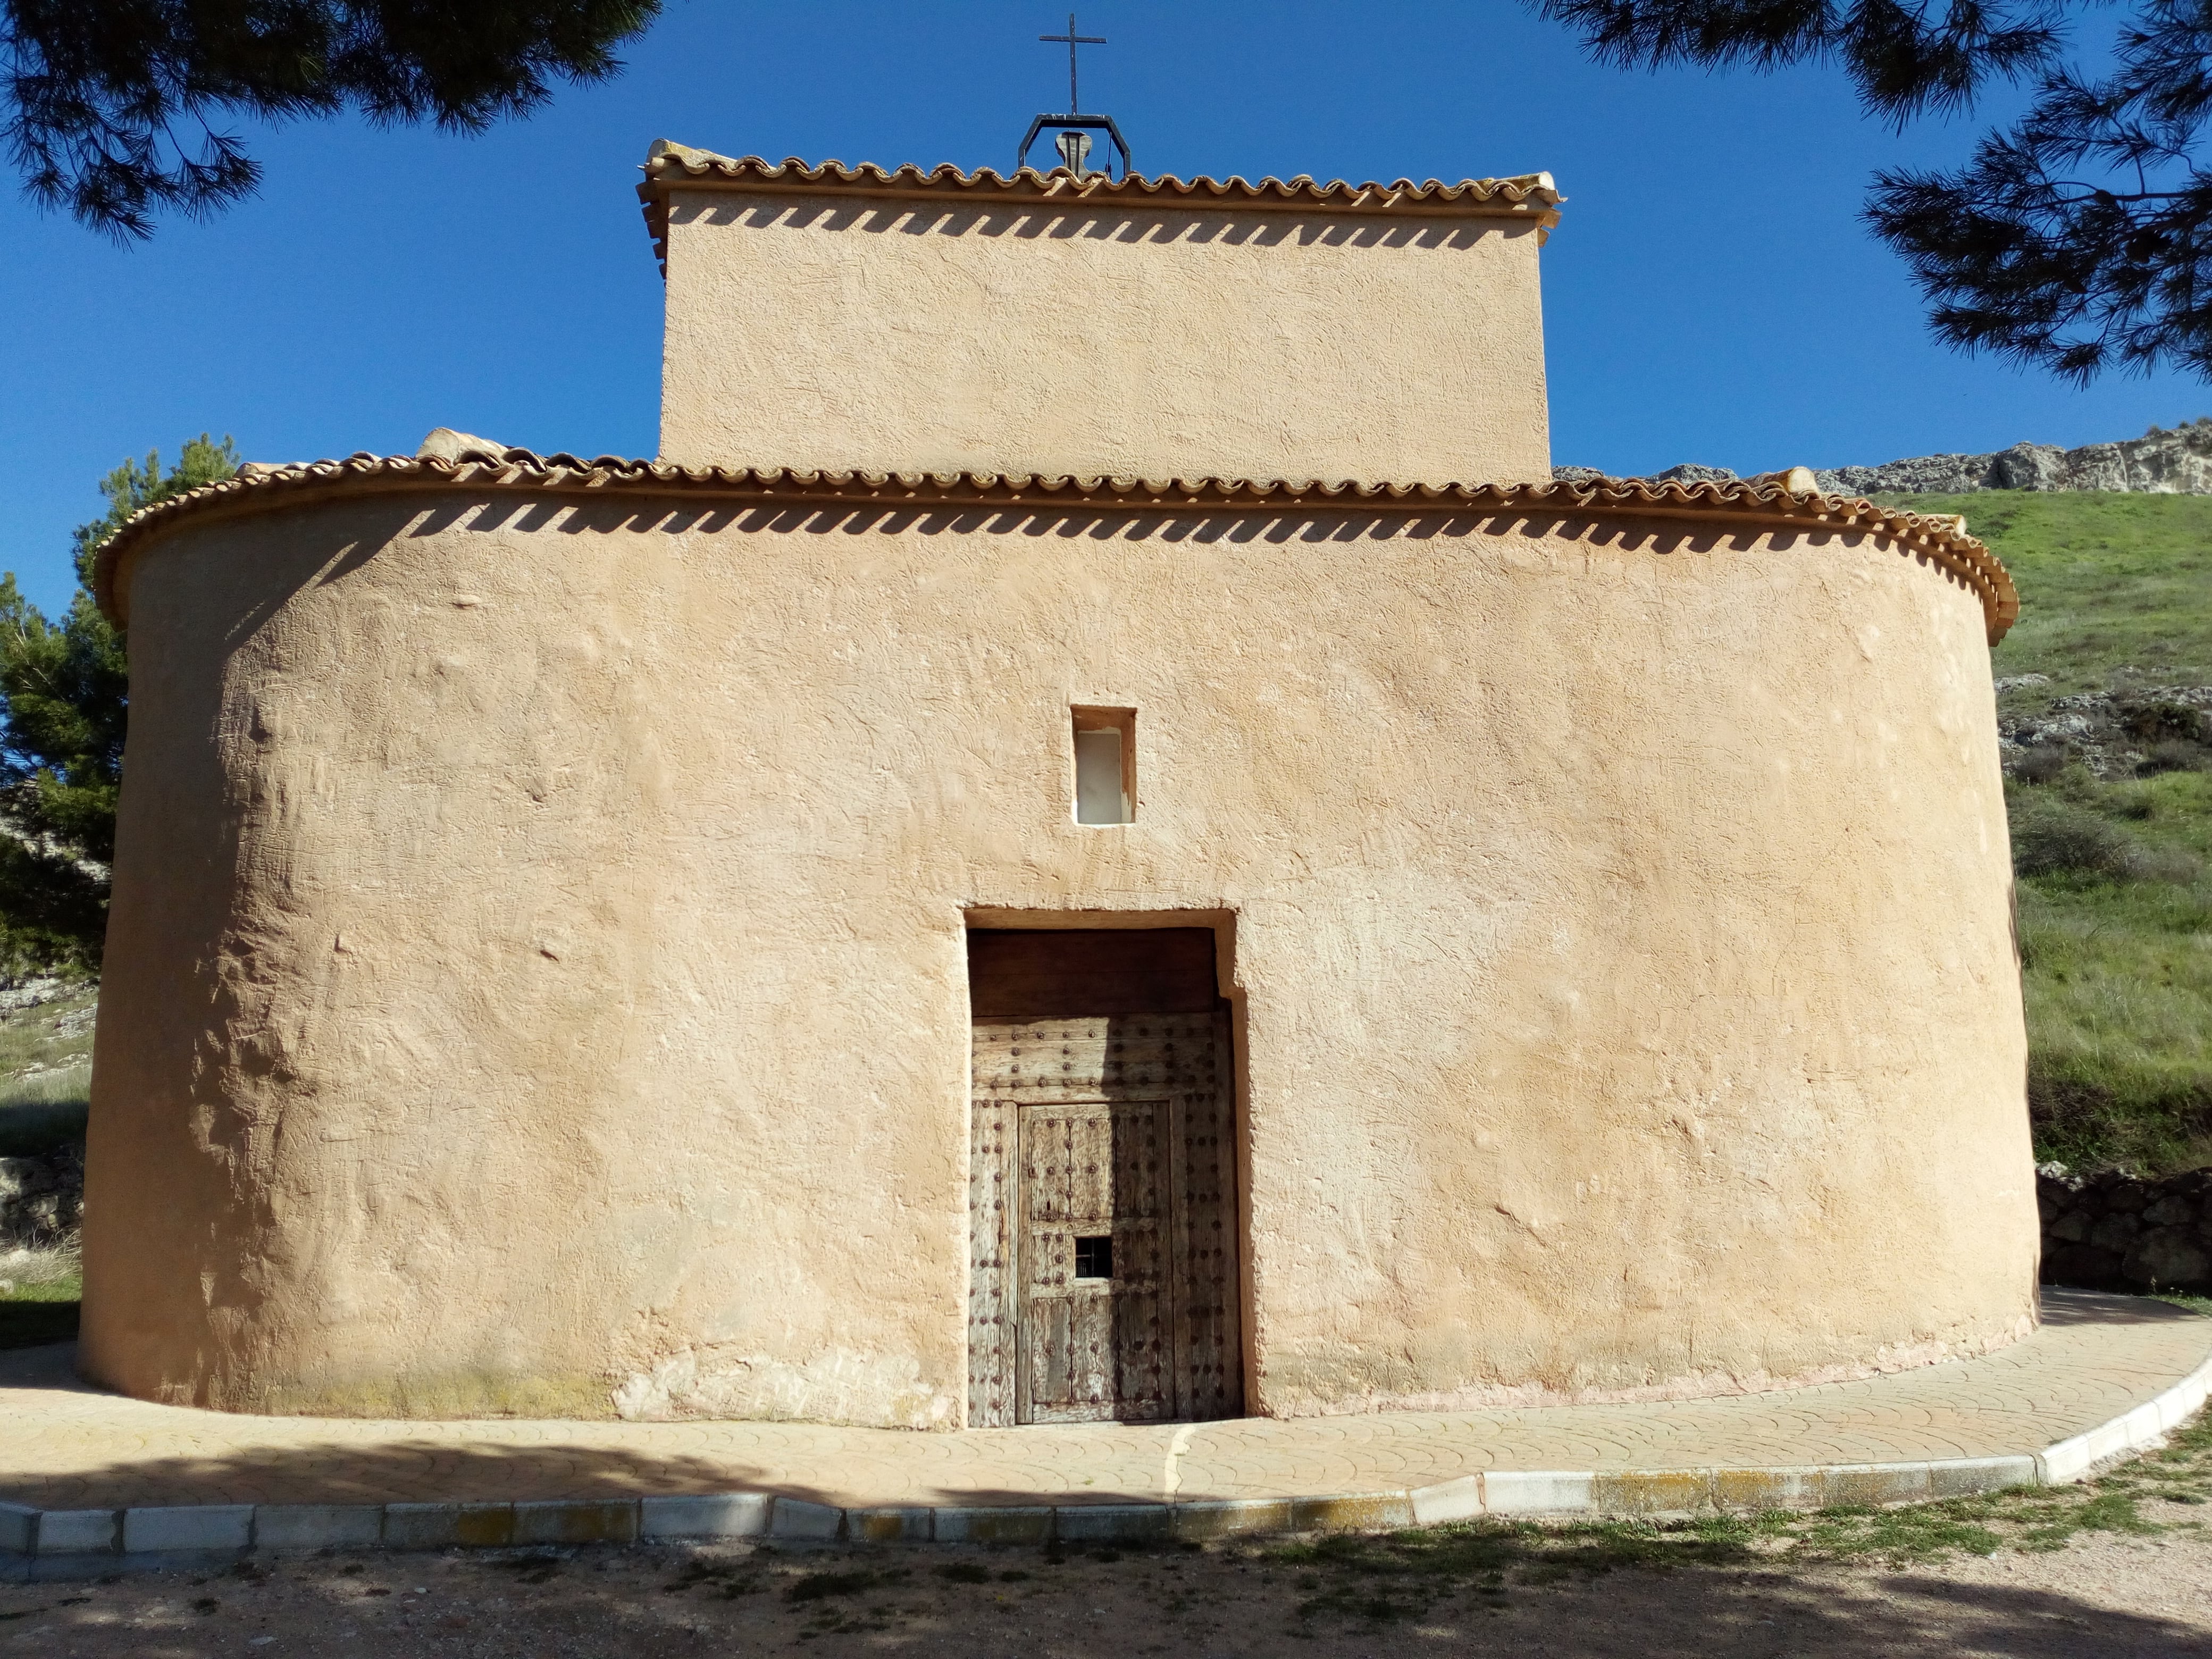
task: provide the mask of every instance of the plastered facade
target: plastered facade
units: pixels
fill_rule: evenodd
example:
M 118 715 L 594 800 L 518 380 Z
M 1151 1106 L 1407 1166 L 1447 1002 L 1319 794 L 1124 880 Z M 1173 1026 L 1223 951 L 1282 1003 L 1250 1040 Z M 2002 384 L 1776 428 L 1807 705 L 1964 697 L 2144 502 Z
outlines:
M 586 502 L 442 489 L 183 522 L 125 566 L 135 696 L 94 1107 L 84 1366 L 131 1393 L 260 1410 L 705 1412 L 954 1427 L 963 1414 L 967 916 L 1199 915 L 1224 932 L 1241 1051 L 1252 1411 L 1277 1413 L 1753 1386 L 1978 1351 L 2033 1318 L 2036 1229 L 2004 825 L 1981 603 L 1886 538 L 1508 515 L 1016 513 L 715 512 L 675 500 Z M 1144 734 L 1137 823 L 1103 830 L 1073 823 L 1068 708 L 1136 707 Z
M 1211 927 L 1234 1033 L 1245 1409 L 1278 1414 L 1701 1393 L 1843 1376 L 1987 1350 L 2033 1321 L 2037 1225 L 1988 642 L 2017 610 L 2008 578 L 1958 526 L 1785 487 L 1528 484 L 1546 465 L 1534 249 L 1557 196 L 1546 179 L 1455 187 L 1249 187 L 1063 207 L 1068 179 L 812 175 L 656 154 L 647 193 L 670 267 L 666 453 L 659 465 L 544 459 L 447 434 L 422 458 L 264 470 L 142 514 L 101 556 L 101 600 L 130 629 L 132 700 L 88 1147 L 82 1369 L 132 1395 L 236 1409 L 367 1414 L 731 1415 L 957 1429 L 966 1405 L 970 926 Z M 1075 823 L 1072 709 L 1136 710 L 1135 822 Z M 1342 475 L 1370 482 L 1344 491 L 1194 481 Z
M 1486 206 L 1390 214 L 1311 202 L 1190 204 L 1180 198 L 885 195 L 676 173 L 666 186 L 667 302 L 661 455 L 683 465 L 1179 477 L 1544 480 L 1550 468 L 1538 258 L 1550 212 Z

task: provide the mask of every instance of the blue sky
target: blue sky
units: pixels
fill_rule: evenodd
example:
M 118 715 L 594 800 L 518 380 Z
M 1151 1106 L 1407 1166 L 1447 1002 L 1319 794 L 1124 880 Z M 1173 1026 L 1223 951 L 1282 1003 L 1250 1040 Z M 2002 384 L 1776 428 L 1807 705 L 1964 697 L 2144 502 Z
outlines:
M 42 605 L 67 602 L 69 529 L 100 509 L 94 480 L 122 459 L 210 429 L 261 460 L 409 451 L 441 423 L 538 448 L 650 455 L 656 446 L 661 290 L 631 187 L 656 136 L 735 154 L 1006 167 L 1030 116 L 1065 101 L 1065 52 L 1035 40 L 1065 25 L 1064 4 L 820 0 L 802 7 L 674 0 L 615 83 L 563 92 L 538 116 L 473 139 L 339 122 L 247 134 L 268 174 L 260 196 L 205 224 L 166 222 L 152 244 L 125 249 L 12 197 L 0 204 L 0 441 L 16 459 L 0 556 Z M 1198 0 L 1091 0 L 1080 21 L 1112 44 L 1086 50 L 1084 105 L 1116 115 L 1145 173 L 1427 179 L 1551 170 L 1570 199 L 1544 258 L 1553 459 L 1636 473 L 1692 459 L 1752 471 L 1792 464 L 1869 463 L 1931 451 L 2117 439 L 2212 410 L 2205 386 L 2184 376 L 2105 380 L 2087 392 L 1934 345 L 1900 264 L 1861 231 L 1855 216 L 1874 167 L 1959 161 L 1983 123 L 1918 125 L 1901 137 L 1862 118 L 1835 75 L 1626 75 L 1583 64 L 1567 34 L 1504 0 L 1243 6 Z

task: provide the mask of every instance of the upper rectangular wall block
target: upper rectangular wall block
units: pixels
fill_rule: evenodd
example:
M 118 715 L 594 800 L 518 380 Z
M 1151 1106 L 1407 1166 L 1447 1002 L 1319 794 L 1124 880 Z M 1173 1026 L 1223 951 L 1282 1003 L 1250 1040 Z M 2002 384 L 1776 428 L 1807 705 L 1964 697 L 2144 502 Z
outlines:
M 1048 177 L 736 161 L 656 143 L 641 192 L 668 273 L 661 459 L 681 465 L 1120 476 L 1418 481 L 1537 481 L 1550 474 L 1537 252 L 1561 199 L 1548 176 L 1413 185 Z

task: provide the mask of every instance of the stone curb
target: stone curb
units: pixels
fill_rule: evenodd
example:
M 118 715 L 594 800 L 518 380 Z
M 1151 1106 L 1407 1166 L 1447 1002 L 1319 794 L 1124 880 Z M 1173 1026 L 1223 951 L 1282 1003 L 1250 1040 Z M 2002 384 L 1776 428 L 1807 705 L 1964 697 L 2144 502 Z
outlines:
M 1485 1517 L 1680 1516 L 1729 1510 L 1817 1508 L 1837 1503 L 1901 1504 L 2027 1486 L 2065 1485 L 2128 1453 L 2155 1445 L 2212 1398 L 2212 1359 L 2184 1380 L 2116 1419 L 2032 1455 L 1917 1462 L 1639 1472 L 1490 1471 L 1419 1488 L 1300 1498 L 1029 1506 L 835 1506 L 761 1492 L 508 1503 L 395 1503 L 380 1505 L 226 1504 L 46 1510 L 0 1501 L 0 1580 L 76 1577 L 125 1568 L 192 1567 L 235 1559 L 258 1549 L 516 1547 L 658 1540 L 768 1538 L 802 1542 L 1024 1543 L 1199 1540 L 1238 1534 L 1388 1529 Z
M 2146 1403 L 2094 1429 L 2047 1447 L 2035 1456 L 2037 1485 L 2058 1485 L 2077 1480 L 2102 1465 L 2131 1452 L 2156 1445 L 2204 1405 L 2212 1394 L 2212 1359 L 2209 1359 L 2193 1372 Z

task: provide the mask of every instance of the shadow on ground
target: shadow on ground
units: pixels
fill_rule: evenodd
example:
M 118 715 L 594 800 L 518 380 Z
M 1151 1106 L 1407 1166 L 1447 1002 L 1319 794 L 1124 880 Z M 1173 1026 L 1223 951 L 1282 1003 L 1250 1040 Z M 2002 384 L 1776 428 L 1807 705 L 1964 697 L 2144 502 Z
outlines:
M 2129 1326 L 2199 1319 L 2204 1316 L 2169 1302 L 2147 1297 L 2124 1296 L 2075 1288 L 2045 1285 L 2039 1287 L 2042 1324 L 2057 1328 L 2101 1326 Z
M 0 1586 L 0 1632 L 46 1640 L 74 1655 L 171 1654 L 326 1650 L 337 1639 L 349 1655 L 461 1653 L 493 1658 L 554 1652 L 714 1653 L 810 1643 L 821 1653 L 1049 1654 L 1054 1659 L 1115 1659 L 1134 1653 L 1234 1659 L 1265 1654 L 1541 1653 L 1555 1659 L 1763 1659 L 1779 1654 L 1847 1659 L 1920 1652 L 2060 1659 L 2212 1652 L 2201 1585 L 2212 1553 L 2100 1545 L 2081 1550 L 1896 1574 L 1843 1569 L 1803 1573 L 1702 1568 L 1431 1584 L 1415 1602 L 1395 1590 L 1347 1608 L 1337 1583 L 1261 1547 L 1073 1553 L 938 1547 L 799 1551 L 639 1549 L 266 1559 L 198 1577 L 163 1573 L 88 1585 Z M 2094 1589 L 1988 1580 L 2004 1572 L 2090 1579 Z
M 40 1425 L 0 1474 L 0 1497 L 49 1509 L 219 1503 L 323 1504 L 602 1498 L 751 1490 L 819 1503 L 852 1503 L 851 1492 L 885 1491 L 883 1441 L 819 1425 L 690 1425 L 682 1435 L 629 1432 L 629 1425 L 501 1424 L 495 1430 L 445 1431 L 441 1425 L 378 1425 L 367 1436 L 349 1425 L 292 1418 L 262 1442 L 224 1431 L 206 1414 L 165 1409 L 161 1437 L 137 1433 L 145 1412 L 78 1379 L 70 1346 L 0 1354 L 0 1392 Z M 898 1502 L 974 1505 L 1156 1502 L 1166 1489 L 1187 1500 L 1214 1497 L 1234 1482 L 1209 1469 L 1203 1449 L 1177 1466 L 1184 1445 L 1173 1425 L 1098 1425 L 1079 1454 L 1023 1428 L 896 1437 Z M 2073 1343 L 2100 1346 L 2122 1328 L 2203 1324 L 2203 1316 L 2160 1301 L 2053 1289 L 2044 1293 L 2046 1324 L 2094 1330 Z M 1376 1470 L 1351 1491 L 1392 1485 L 1389 1446 L 1363 1449 Z M 969 1466 L 992 1486 L 963 1486 L 950 1440 L 985 1454 Z M 49 1434 L 71 1434 L 72 1418 L 83 1425 L 50 1463 L 38 1448 Z M 1071 1455 L 1097 1485 L 1068 1479 Z M 1998 1378 L 2005 1395 L 2018 1392 L 2016 1376 L 2006 1370 Z M 205 1447 L 206 1450 L 155 1455 L 154 1447 Z M 204 1435 L 192 1419 L 210 1419 Z
M 228 1449 L 207 1456 L 118 1457 L 95 1467 L 53 1474 L 0 1468 L 0 1499 L 48 1510 L 247 1503 L 345 1504 L 466 1500 L 479 1503 L 628 1498 L 750 1491 L 840 1506 L 852 1500 L 836 1490 L 733 1456 L 675 1456 L 630 1446 L 594 1446 L 566 1432 L 555 1442 L 459 1443 L 431 1436 L 366 1443 L 336 1437 Z M 4 1386 L 62 1396 L 110 1397 L 75 1374 L 73 1344 L 9 1354 Z M 1076 1501 L 1032 1487 L 964 1488 L 924 1492 L 921 1501 L 950 1505 L 1035 1504 Z M 1157 1486 L 1124 1492 L 1104 1484 L 1085 1490 L 1079 1502 L 1158 1502 Z
M 16 1300 L 0 1301 L 0 1350 L 14 1350 L 73 1344 L 77 1335 L 81 1304 L 74 1301 L 53 1302 Z

